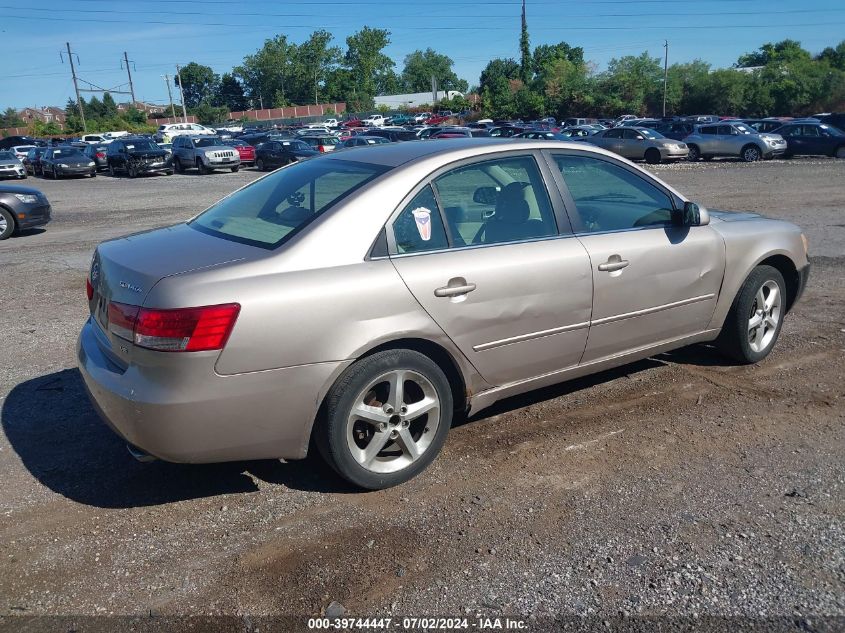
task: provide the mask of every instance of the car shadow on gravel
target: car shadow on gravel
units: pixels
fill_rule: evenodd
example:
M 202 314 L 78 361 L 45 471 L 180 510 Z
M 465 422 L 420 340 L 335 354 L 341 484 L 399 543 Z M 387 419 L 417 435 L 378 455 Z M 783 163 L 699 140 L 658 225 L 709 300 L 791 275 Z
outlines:
M 18 239 L 36 236 L 36 235 L 40 235 L 46 232 L 46 228 L 42 228 L 37 228 L 24 229 L 17 231 L 12 235 L 11 239 Z
M 316 458 L 289 463 L 273 460 L 211 464 L 175 464 L 158 461 L 142 464 L 130 456 L 123 441 L 102 422 L 90 403 L 78 370 L 68 369 L 21 383 L 12 390 L 3 403 L 0 419 L 4 433 L 23 464 L 36 479 L 53 491 L 79 503 L 103 508 L 125 508 L 158 505 L 225 494 L 257 492 L 259 488 L 256 479 L 298 490 L 353 492 L 337 475 Z

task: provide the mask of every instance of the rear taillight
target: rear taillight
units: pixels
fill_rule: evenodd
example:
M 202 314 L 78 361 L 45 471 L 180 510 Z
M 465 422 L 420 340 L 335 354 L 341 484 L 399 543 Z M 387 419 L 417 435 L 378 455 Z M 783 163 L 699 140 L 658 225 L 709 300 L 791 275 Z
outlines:
M 88 279 L 86 276 L 86 292 L 89 303 L 92 299 L 94 294 L 94 289 L 89 277 Z
M 103 152 L 97 152 L 96 155 L 99 158 L 105 158 L 106 156 L 107 155 Z
M 117 336 L 132 341 L 138 346 L 160 351 L 199 351 L 218 350 L 223 348 L 232 330 L 240 310 L 240 304 L 231 304 L 179 309 L 153 309 L 112 302 L 109 306 L 109 329 Z

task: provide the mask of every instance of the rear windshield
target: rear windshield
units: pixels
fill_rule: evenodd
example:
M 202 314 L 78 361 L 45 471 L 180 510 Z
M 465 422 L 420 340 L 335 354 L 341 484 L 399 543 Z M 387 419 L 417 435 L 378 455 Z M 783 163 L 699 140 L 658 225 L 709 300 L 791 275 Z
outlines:
M 223 238 L 266 248 L 276 248 L 324 211 L 389 169 L 384 166 L 341 160 L 313 160 L 296 164 L 276 172 L 255 182 L 225 198 L 191 221 L 189 225 L 203 232 Z

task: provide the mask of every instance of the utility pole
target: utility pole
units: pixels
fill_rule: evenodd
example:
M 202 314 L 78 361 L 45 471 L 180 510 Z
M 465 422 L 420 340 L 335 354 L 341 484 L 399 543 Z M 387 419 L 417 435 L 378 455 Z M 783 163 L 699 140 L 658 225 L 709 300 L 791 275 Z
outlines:
M 80 116 L 83 127 L 83 132 L 87 132 L 87 127 L 84 114 L 83 105 L 80 96 L 78 85 L 70 44 L 66 43 L 69 60 L 72 73 L 73 82 L 77 99 L 77 102 Z
M 132 102 L 132 106 L 134 107 L 136 101 L 135 97 L 134 88 L 132 80 L 131 72 L 130 70 L 128 57 L 126 52 L 124 52 L 124 60 L 126 64 L 126 68 L 128 76 L 130 91 Z
M 318 71 L 315 67 L 314 76 L 314 81 L 315 101 L 315 105 L 318 105 Z
M 663 99 L 662 116 L 665 117 L 666 115 L 666 105 L 667 87 L 668 65 L 668 40 L 665 40 L 664 46 L 665 50 L 664 65 L 663 94 Z
M 186 111 L 184 93 L 180 73 L 180 68 L 178 64 L 176 66 L 178 83 L 179 83 L 180 92 L 182 105 L 183 118 L 183 122 L 187 123 L 187 116 Z
M 171 111 L 172 117 L 176 121 L 176 116 L 175 109 L 172 97 L 172 94 L 170 82 L 170 76 L 166 74 L 164 77 L 166 82 Z

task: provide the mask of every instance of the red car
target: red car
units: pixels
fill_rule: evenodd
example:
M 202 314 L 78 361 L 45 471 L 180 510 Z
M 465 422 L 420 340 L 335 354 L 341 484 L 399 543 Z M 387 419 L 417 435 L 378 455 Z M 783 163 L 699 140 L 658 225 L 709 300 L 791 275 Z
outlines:
M 228 139 L 222 141 L 222 144 L 234 147 L 237 149 L 240 157 L 241 165 L 247 165 L 252 166 L 255 162 L 255 148 L 247 143 L 236 139 Z
M 363 122 L 359 119 L 350 119 L 341 123 L 341 127 L 348 128 L 363 127 Z
M 447 116 L 443 116 L 435 115 L 426 120 L 425 123 L 428 125 L 437 125 L 444 122 L 448 120 L 453 117 Z

